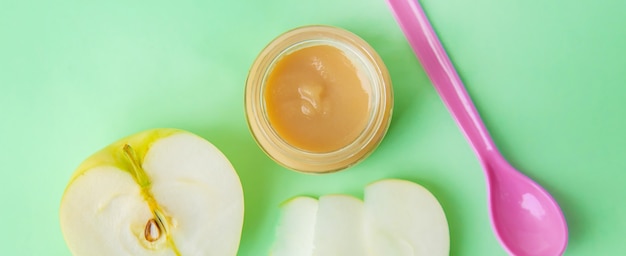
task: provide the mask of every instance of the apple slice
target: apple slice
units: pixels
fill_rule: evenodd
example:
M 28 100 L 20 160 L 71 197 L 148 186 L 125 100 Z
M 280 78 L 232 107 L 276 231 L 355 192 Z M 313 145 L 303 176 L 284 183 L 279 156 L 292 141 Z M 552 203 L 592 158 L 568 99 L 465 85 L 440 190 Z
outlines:
M 387 179 L 370 184 L 365 189 L 364 197 L 365 205 L 365 215 L 368 223 L 369 245 L 373 255 L 421 255 L 438 256 L 449 255 L 449 234 L 447 221 L 442 208 L 437 200 L 428 190 L 417 184 L 405 180 Z
M 364 208 L 362 200 L 346 195 L 327 195 L 320 197 L 315 227 L 314 249 L 312 255 L 317 256 L 329 256 L 366 255 L 365 248 Z
M 123 139 L 94 154 L 80 165 L 68 184 L 60 205 L 60 218 L 61 228 L 69 249 L 75 255 L 237 255 L 243 221 L 243 193 L 239 178 L 230 163 L 220 151 L 203 138 L 181 130 L 157 129 L 143 132 Z
M 318 200 L 308 197 L 296 197 L 285 202 L 281 207 L 281 215 L 278 226 L 276 230 L 276 242 L 273 246 L 270 255 L 275 256 L 310 256 L 313 251 L 313 246 L 315 230 L 316 217 L 318 209 Z

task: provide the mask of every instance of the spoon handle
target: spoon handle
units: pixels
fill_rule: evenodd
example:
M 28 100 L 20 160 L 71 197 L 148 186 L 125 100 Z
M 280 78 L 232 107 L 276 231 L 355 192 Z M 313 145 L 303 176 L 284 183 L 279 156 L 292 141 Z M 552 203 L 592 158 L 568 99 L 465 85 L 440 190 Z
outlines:
M 486 161 L 486 157 L 492 154 L 499 154 L 475 107 L 455 69 L 451 62 L 419 3 L 415 0 L 387 0 L 400 26 L 428 76 L 444 102 L 482 162 Z

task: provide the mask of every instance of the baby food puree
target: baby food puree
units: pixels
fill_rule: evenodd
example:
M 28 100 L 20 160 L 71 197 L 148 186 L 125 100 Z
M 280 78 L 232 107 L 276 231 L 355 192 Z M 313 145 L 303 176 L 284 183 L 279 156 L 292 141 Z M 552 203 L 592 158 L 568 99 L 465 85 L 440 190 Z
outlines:
M 290 53 L 278 60 L 274 67 L 270 72 L 265 89 L 265 100 L 269 122 L 278 134 L 288 143 L 303 150 L 314 152 L 330 152 L 342 148 L 355 140 L 364 129 L 369 118 L 369 96 L 371 89 L 368 80 L 342 50 L 329 45 L 314 45 Z
M 381 141 L 389 125 L 393 103 L 391 84 L 387 70 L 379 56 L 364 40 L 352 33 L 339 28 L 327 26 L 306 26 L 289 31 L 277 37 L 261 52 L 253 64 L 246 83 L 246 114 L 250 129 L 257 142 L 267 155 L 283 166 L 296 171 L 322 173 L 340 170 L 353 165 L 367 157 Z

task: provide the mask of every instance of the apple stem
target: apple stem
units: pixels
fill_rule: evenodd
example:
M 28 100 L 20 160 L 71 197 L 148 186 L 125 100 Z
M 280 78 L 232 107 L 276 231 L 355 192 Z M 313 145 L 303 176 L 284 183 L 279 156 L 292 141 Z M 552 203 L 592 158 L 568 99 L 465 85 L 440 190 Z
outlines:
M 150 181 L 142 167 L 140 162 L 135 151 L 129 144 L 125 144 L 123 148 L 125 155 L 130 163 L 132 167 L 133 173 L 134 178 L 135 178 L 137 183 L 143 188 L 144 188 L 150 185 Z

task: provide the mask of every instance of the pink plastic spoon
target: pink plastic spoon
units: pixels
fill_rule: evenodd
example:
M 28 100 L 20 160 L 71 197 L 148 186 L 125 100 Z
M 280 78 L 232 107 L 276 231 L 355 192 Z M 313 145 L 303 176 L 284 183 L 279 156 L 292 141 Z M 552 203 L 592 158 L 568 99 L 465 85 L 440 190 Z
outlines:
M 556 201 L 539 185 L 513 168 L 501 155 L 490 137 L 460 79 L 419 3 L 415 0 L 387 0 L 399 24 L 427 74 L 446 105 L 475 151 L 485 172 L 489 197 L 489 206 L 492 227 L 499 241 L 509 254 L 521 256 L 532 255 L 550 256 L 563 254 L 567 244 L 568 234 L 566 221 Z

